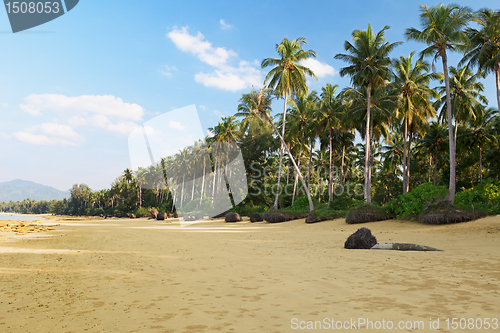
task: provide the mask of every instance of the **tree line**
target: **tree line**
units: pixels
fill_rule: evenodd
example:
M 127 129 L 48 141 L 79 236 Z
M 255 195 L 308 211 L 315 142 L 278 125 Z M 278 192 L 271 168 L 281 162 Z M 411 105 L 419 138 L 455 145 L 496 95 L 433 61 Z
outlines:
M 468 7 L 454 5 L 424 6 L 420 8 L 421 28 L 407 28 L 405 39 L 421 42 L 426 48 L 395 59 L 389 54 L 403 42 L 387 42 L 385 36 L 387 26 L 376 33 L 369 24 L 367 30 L 355 30 L 344 44 L 345 53 L 336 54 L 335 58 L 346 62 L 339 75 L 350 77 L 352 86 L 342 88 L 328 83 L 318 92 L 309 90 L 307 81 L 316 77 L 313 71 L 301 64 L 303 60 L 316 56 L 316 51 L 303 49 L 307 42 L 304 37 L 293 39 L 285 38 L 275 46 L 278 57 L 263 59 L 261 68 L 270 68 L 260 89 L 252 89 L 240 97 L 234 116 L 222 117 L 217 125 L 209 129 L 212 135 L 147 168 L 127 169 L 111 185 L 110 189 L 94 192 L 84 184 L 72 186 L 69 199 L 47 202 L 1 203 L 0 210 L 28 212 L 51 212 L 59 214 L 89 214 L 125 212 L 146 213 L 150 206 L 174 213 L 175 209 L 195 201 L 208 208 L 213 194 L 224 185 L 228 159 L 215 149 L 216 143 L 228 143 L 241 148 L 247 179 L 249 194 L 238 207 L 280 208 L 289 206 L 299 197 L 307 198 L 310 212 L 314 210 L 314 201 L 325 202 L 340 210 L 347 199 L 383 204 L 425 182 L 448 186 L 447 201 L 453 202 L 457 190 L 468 189 L 488 178 L 498 178 L 500 167 L 499 155 L 500 121 L 498 109 L 489 108 L 481 79 L 494 72 L 498 106 L 500 110 L 500 11 L 485 9 L 474 12 Z M 283 99 L 283 112 L 271 117 L 273 99 Z M 448 64 L 449 52 L 463 53 L 458 64 Z M 443 72 L 435 72 L 435 62 L 442 62 Z M 357 132 L 365 143 L 354 143 Z

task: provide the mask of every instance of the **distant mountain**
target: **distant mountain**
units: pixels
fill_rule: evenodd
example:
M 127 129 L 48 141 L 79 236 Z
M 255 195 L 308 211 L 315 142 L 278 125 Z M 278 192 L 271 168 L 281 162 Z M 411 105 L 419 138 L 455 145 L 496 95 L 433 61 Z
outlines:
M 52 187 L 43 185 L 29 181 L 19 180 L 20 179 L 11 181 L 0 183 L 0 202 L 21 201 L 28 198 L 36 201 L 43 200 L 48 200 L 68 198 L 69 196 L 69 192 L 64 192 Z

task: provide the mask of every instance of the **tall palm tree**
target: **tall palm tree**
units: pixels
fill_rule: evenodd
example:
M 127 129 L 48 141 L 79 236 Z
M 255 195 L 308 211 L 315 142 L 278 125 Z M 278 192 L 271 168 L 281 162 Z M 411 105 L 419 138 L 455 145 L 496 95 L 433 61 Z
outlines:
M 483 147 L 489 144 L 495 144 L 499 142 L 494 134 L 493 126 L 498 117 L 496 109 L 490 108 L 486 108 L 485 106 L 478 104 L 475 108 L 475 118 L 468 121 L 469 127 L 464 128 L 464 132 L 461 136 L 461 139 L 465 141 L 467 145 L 473 147 L 477 146 L 479 149 L 479 182 L 482 182 L 482 155 Z
M 328 130 L 329 148 L 329 168 L 328 187 L 329 203 L 332 199 L 333 194 L 332 157 L 334 148 L 333 147 L 333 130 L 339 128 L 341 124 L 343 105 L 339 94 L 335 95 L 336 90 L 338 89 L 338 85 L 327 84 L 322 90 L 320 104 L 314 117 L 318 132 Z
M 316 52 L 312 50 L 303 50 L 302 45 L 307 43 L 306 39 L 302 37 L 290 40 L 285 37 L 280 44 L 276 44 L 276 50 L 281 58 L 267 58 L 262 61 L 261 65 L 262 69 L 271 66 L 273 67 L 266 76 L 264 83 L 269 88 L 273 89 L 278 97 L 284 98 L 283 122 L 282 129 L 282 137 L 285 137 L 286 117 L 286 112 L 288 99 L 292 94 L 299 95 L 303 93 L 307 93 L 308 89 L 306 81 L 306 75 L 318 79 L 312 70 L 304 66 L 299 64 L 300 61 L 305 60 L 311 57 L 316 57 Z M 280 158 L 278 176 L 278 189 L 274 205 L 274 208 L 277 208 L 280 190 L 280 183 L 282 168 L 282 161 L 284 146 L 282 145 L 280 152 Z
M 480 30 L 472 28 L 466 29 L 470 42 L 466 53 L 460 64 L 461 66 L 466 62 L 471 65 L 478 65 L 480 71 L 486 74 L 494 72 L 496 77 L 497 103 L 500 112 L 500 10 L 494 11 L 490 9 L 482 9 L 474 14 L 472 20 L 480 25 Z
M 367 91 L 365 138 L 366 138 L 365 175 L 365 184 L 364 195 L 365 199 L 369 204 L 371 201 L 371 172 L 369 172 L 370 167 L 371 145 L 371 134 L 370 130 L 371 124 L 371 97 L 372 89 L 384 85 L 390 74 L 389 67 L 391 63 L 389 53 L 402 42 L 391 43 L 385 42 L 385 30 L 390 29 L 386 25 L 382 30 L 375 34 L 369 24 L 367 30 L 354 30 L 352 34 L 353 45 L 349 41 L 345 41 L 344 48 L 350 54 L 337 54 L 334 59 L 340 59 L 347 62 L 351 65 L 341 69 L 340 74 L 342 77 L 347 75 L 351 76 L 351 81 L 355 86 L 362 87 L 366 87 Z
M 408 128 L 409 124 L 413 123 L 415 118 L 426 122 L 426 119 L 435 116 L 434 109 L 430 101 L 430 97 L 437 97 L 435 91 L 428 86 L 431 78 L 434 79 L 438 77 L 434 74 L 428 73 L 430 65 L 421 59 L 417 60 L 413 66 L 412 59 L 414 52 L 407 57 L 402 56 L 398 59 L 393 59 L 394 75 L 393 85 L 396 92 L 399 96 L 400 102 L 401 117 L 404 123 L 403 150 L 403 194 L 409 192 L 409 179 L 410 175 L 409 168 L 409 146 L 407 142 L 408 136 Z
M 434 60 L 441 56 L 445 82 L 449 139 L 450 163 L 450 169 L 449 190 L 445 200 L 453 203 L 455 198 L 456 182 L 456 169 L 455 155 L 456 147 L 452 124 L 452 118 L 450 88 L 450 83 L 448 71 L 448 67 L 447 50 L 464 50 L 468 41 L 468 36 L 464 30 L 467 26 L 472 17 L 471 10 L 467 7 L 462 7 L 455 5 L 441 5 L 428 8 L 427 5 L 421 5 L 420 14 L 421 23 L 423 27 L 421 31 L 415 28 L 408 28 L 405 34 L 407 39 L 427 43 L 425 44 L 430 45 L 421 52 L 421 56 L 434 56 Z
M 272 98 L 272 93 L 270 89 L 264 88 L 255 94 L 256 100 L 253 104 L 256 108 L 251 111 L 258 114 L 268 121 L 268 122 L 272 127 L 275 133 L 280 139 L 281 143 L 289 157 L 294 167 L 296 173 L 299 177 L 305 189 L 306 193 L 309 203 L 309 208 L 310 212 L 314 212 L 314 207 L 309 190 L 297 164 L 291 153 L 289 148 L 286 144 L 284 138 L 280 133 L 276 127 L 269 114 L 269 109 L 267 105 L 269 105 Z

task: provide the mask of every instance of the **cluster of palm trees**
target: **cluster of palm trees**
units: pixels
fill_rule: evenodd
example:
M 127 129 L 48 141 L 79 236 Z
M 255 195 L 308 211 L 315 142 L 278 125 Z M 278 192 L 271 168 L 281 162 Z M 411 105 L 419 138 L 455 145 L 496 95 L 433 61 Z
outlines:
M 414 54 L 392 60 L 388 54 L 402 42 L 389 43 L 385 39 L 386 26 L 376 34 L 368 24 L 368 30 L 355 30 L 352 34 L 352 41 L 345 41 L 345 53 L 334 56 L 348 65 L 340 70 L 340 76 L 350 76 L 352 85 L 335 95 L 338 86 L 326 85 L 320 96 L 315 92 L 308 93 L 306 76 L 316 77 L 311 70 L 299 64 L 301 60 L 317 56 L 314 51 L 301 49 L 307 41 L 302 37 L 295 40 L 284 39 L 275 49 L 281 58 L 267 58 L 262 63 L 263 68 L 272 67 L 264 82 L 265 88 L 243 95 L 239 109 L 244 108 L 250 111 L 243 121 L 246 125 L 256 120 L 251 114 L 259 114 L 272 126 L 281 143 L 277 182 L 278 190 L 274 204 L 276 209 L 280 193 L 283 153 L 287 153 L 294 167 L 295 174 L 302 182 L 312 210 L 310 175 L 312 157 L 316 138 L 328 141 L 329 153 L 328 198 L 332 200 L 332 190 L 334 182 L 332 178 L 333 153 L 340 136 L 352 135 L 353 129 L 357 130 L 365 141 L 364 152 L 364 199 L 369 203 L 372 197 L 372 173 L 375 156 L 374 148 L 383 136 L 387 143 L 399 135 L 398 140 L 403 142 L 402 163 L 403 193 L 409 192 L 410 178 L 411 152 L 417 147 L 427 147 L 429 151 L 429 170 L 434 162 L 434 176 L 444 144 L 448 145 L 449 191 L 446 199 L 453 203 L 456 189 L 456 157 L 457 138 L 479 147 L 479 180 L 482 181 L 482 153 L 484 144 L 496 144 L 498 137 L 493 134 L 498 128 L 498 116 L 494 110 L 485 108 L 487 101 L 481 93 L 484 89 L 477 79 L 492 71 L 496 74 L 497 96 L 500 105 L 500 12 L 484 9 L 474 14 L 468 7 L 452 5 L 441 5 L 430 8 L 424 5 L 419 12 L 423 29 L 409 28 L 406 32 L 406 38 L 427 44 L 419 59 L 414 59 Z M 284 99 L 284 110 L 275 126 L 269 115 L 271 96 Z M 309 144 L 308 178 L 307 183 L 299 168 L 303 151 Z M 464 56 L 458 67 L 448 67 L 448 54 L 451 50 L 464 52 Z M 430 72 L 430 65 L 423 58 L 427 56 L 433 56 L 433 67 L 435 59 L 442 58 L 443 73 Z M 445 85 L 432 89 L 428 84 L 437 79 Z M 478 22 L 480 29 L 475 29 L 468 25 L 472 22 Z M 440 136 L 431 144 L 430 134 Z M 448 136 L 442 136 L 444 127 L 448 127 Z M 287 113 L 291 123 L 287 125 Z M 298 148 L 298 153 L 291 153 Z

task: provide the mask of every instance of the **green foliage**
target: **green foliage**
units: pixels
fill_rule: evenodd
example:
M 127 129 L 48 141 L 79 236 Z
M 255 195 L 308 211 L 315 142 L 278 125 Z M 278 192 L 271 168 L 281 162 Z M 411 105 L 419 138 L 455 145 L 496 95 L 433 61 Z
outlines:
M 285 209 L 291 211 L 296 212 L 309 212 L 309 202 L 307 197 L 305 196 L 301 196 L 303 197 L 296 198 L 292 206 L 290 206 Z M 312 196 L 312 200 L 314 207 L 319 207 L 320 205 L 317 199 L 313 197 Z
M 149 210 L 150 209 L 145 207 L 141 207 L 136 209 L 132 212 L 137 216 L 135 217 L 148 217 L 150 215 Z
M 433 186 L 432 183 L 424 183 L 407 193 L 392 199 L 390 201 L 384 208 L 387 213 L 394 214 L 399 217 L 410 218 L 415 217 L 423 211 L 428 205 L 444 199 L 447 193 L 447 188 L 444 186 Z
M 500 181 L 491 179 L 486 179 L 481 183 L 470 189 L 457 193 L 455 197 L 455 204 L 465 209 L 477 211 L 477 210 L 486 212 L 493 215 L 500 214 Z
M 339 196 L 335 195 L 333 196 L 332 200 L 329 204 L 329 208 L 334 210 L 339 211 L 345 212 L 357 206 L 361 203 L 365 201 L 361 199 L 355 199 L 357 198 L 344 192 L 340 195 Z
M 372 222 L 386 220 L 391 218 L 391 214 L 387 213 L 383 208 L 374 204 L 362 203 L 356 207 L 348 212 L 347 211 L 346 218 L 346 223 L 350 224 Z
M 105 213 L 103 209 L 101 208 L 98 208 L 90 210 L 90 215 L 93 216 L 100 216 L 101 214 L 104 215 Z

